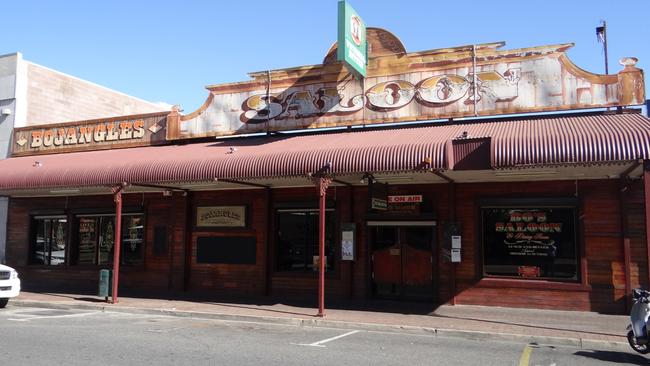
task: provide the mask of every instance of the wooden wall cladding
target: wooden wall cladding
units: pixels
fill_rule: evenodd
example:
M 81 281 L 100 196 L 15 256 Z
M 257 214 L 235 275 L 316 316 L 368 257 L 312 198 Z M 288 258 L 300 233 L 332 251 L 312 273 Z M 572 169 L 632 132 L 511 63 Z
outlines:
M 267 205 L 266 201 L 267 193 L 265 189 L 250 189 L 239 191 L 229 191 L 195 192 L 191 200 L 191 210 L 189 222 L 195 223 L 196 208 L 200 206 L 235 206 L 240 205 L 247 206 L 247 226 L 242 228 L 238 227 L 207 228 L 196 227 L 193 223 L 191 229 L 191 243 L 189 260 L 190 270 L 188 282 L 190 290 L 221 296 L 229 294 L 263 295 L 266 291 L 266 275 Z M 221 242 L 229 238 L 236 241 L 243 240 L 255 240 L 254 257 L 245 263 L 205 263 L 198 258 L 197 243 L 201 240 L 210 240 Z
M 463 247 L 463 262 L 456 267 L 456 303 L 524 307 L 598 311 L 612 313 L 625 313 L 625 279 L 618 181 L 585 180 L 576 182 L 570 181 L 475 184 L 462 184 L 457 186 L 456 209 L 459 220 L 463 223 L 463 238 L 467 238 Z M 579 198 L 578 225 L 583 279 L 581 283 L 567 286 L 549 281 L 516 280 L 490 282 L 490 279 L 483 279 L 481 274 L 480 229 L 477 218 L 477 199 L 487 197 L 536 198 L 553 197 L 575 197 Z M 645 256 L 639 256 L 634 259 L 632 278 L 644 277 Z M 645 254 L 637 230 L 634 249 Z M 450 296 L 451 290 L 449 285 L 443 295 Z
M 396 186 L 389 187 L 389 194 L 422 194 L 425 201 L 431 202 L 438 226 L 437 242 L 442 243 L 441 226 L 448 221 L 461 222 L 463 243 L 461 264 L 453 265 L 443 260 L 439 247 L 435 248 L 434 295 L 440 303 L 450 302 L 455 294 L 456 303 L 625 313 L 625 264 L 623 246 L 622 224 L 626 222 L 631 254 L 631 287 L 648 286 L 648 274 L 643 185 L 633 181 L 624 194 L 625 205 L 621 205 L 619 181 L 613 180 L 456 184 L 453 207 L 448 184 Z M 263 188 L 232 191 L 194 192 L 187 198 L 176 194 L 172 197 L 163 197 L 159 194 L 125 195 L 124 207 L 142 207 L 147 217 L 145 263 L 142 267 L 124 269 L 123 286 L 146 289 L 165 289 L 199 291 L 217 296 L 234 294 L 291 296 L 316 299 L 317 277 L 315 273 L 294 274 L 276 270 L 274 213 L 274 206 L 288 204 L 316 207 L 318 195 L 315 187 L 272 189 L 272 202 L 268 202 L 269 192 Z M 577 196 L 580 263 L 582 278 L 578 283 L 562 283 L 531 280 L 482 278 L 479 212 L 479 201 L 488 198 L 532 198 L 559 197 L 570 198 Z M 110 195 L 103 196 L 59 198 L 22 198 L 10 200 L 7 249 L 8 264 L 19 268 L 24 279 L 47 284 L 82 284 L 94 289 L 98 267 L 82 268 L 75 266 L 48 267 L 28 265 L 30 213 L 71 213 L 81 210 L 102 210 L 112 212 L 114 204 Z M 328 198 L 335 207 L 337 224 L 344 222 L 356 222 L 357 260 L 340 262 L 337 236 L 337 260 L 334 270 L 326 276 L 326 293 L 329 298 L 360 299 L 371 297 L 371 263 L 368 247 L 368 232 L 365 225 L 367 197 L 367 187 L 336 187 L 328 189 Z M 214 264 L 198 263 L 196 243 L 199 237 L 225 237 L 255 238 L 255 262 L 248 264 Z M 249 224 L 244 228 L 197 228 L 192 226 L 196 207 L 208 205 L 246 205 Z M 156 227 L 167 227 L 168 251 L 165 255 L 153 252 Z M 621 217 L 621 207 L 625 207 L 625 213 Z

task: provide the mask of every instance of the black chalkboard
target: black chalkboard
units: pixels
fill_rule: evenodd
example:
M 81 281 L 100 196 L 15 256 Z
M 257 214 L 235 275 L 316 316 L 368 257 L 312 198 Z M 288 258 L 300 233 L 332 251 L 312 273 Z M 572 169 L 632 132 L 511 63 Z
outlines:
M 168 253 L 168 240 L 167 225 L 158 225 L 154 227 L 153 252 L 154 256 L 166 256 Z
M 197 263 L 218 264 L 256 264 L 256 237 L 248 237 L 231 236 L 227 237 L 197 237 Z

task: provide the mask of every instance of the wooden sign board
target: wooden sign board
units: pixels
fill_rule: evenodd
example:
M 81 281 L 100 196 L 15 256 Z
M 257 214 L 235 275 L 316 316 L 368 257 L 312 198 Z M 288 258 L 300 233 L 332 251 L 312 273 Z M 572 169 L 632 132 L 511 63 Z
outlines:
M 246 206 L 215 206 L 213 207 L 198 207 L 197 210 L 196 227 L 246 227 Z
M 45 125 L 15 129 L 13 141 L 13 156 L 105 149 L 153 145 L 166 143 L 167 116 L 170 112 L 157 113 L 92 120 L 58 124 Z
M 210 96 L 199 110 L 180 118 L 176 135 L 169 136 L 176 139 L 327 127 L 333 127 L 481 116 L 619 106 L 639 105 L 645 102 L 643 72 L 635 67 L 636 59 L 628 57 L 620 62 L 625 68 L 616 75 L 592 74 L 579 68 L 568 59 L 566 52 L 574 44 L 565 44 L 513 50 L 499 50 L 503 43 L 486 44 L 412 53 L 406 53 L 396 37 L 385 31 L 368 28 L 368 41 L 372 47 L 365 81 L 355 80 L 335 58 L 326 57 L 324 64 L 251 74 L 253 81 L 209 86 Z M 392 40 L 390 49 L 381 49 L 379 40 Z

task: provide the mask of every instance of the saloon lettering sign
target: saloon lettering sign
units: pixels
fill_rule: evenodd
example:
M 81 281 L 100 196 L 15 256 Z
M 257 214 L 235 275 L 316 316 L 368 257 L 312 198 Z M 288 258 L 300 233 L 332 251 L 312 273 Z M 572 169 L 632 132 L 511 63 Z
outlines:
M 503 243 L 508 249 L 508 255 L 539 256 L 551 256 L 556 248 L 553 234 L 557 234 L 562 233 L 562 222 L 547 222 L 548 219 L 546 211 L 536 210 L 527 211 L 517 210 L 511 210 L 505 222 L 496 222 L 494 229 L 496 233 L 501 233 L 506 234 Z
M 514 275 L 522 277 L 555 277 L 577 279 L 575 207 L 488 208 L 484 207 L 482 210 L 483 232 L 484 268 L 487 275 Z M 527 270 L 531 268 L 538 268 L 534 271 Z
M 369 54 L 365 81 L 355 79 L 337 60 L 337 45 L 332 47 L 321 65 L 251 73 L 253 80 L 249 81 L 208 86 L 209 96 L 203 106 L 193 113 L 180 117 L 177 128 L 170 131 L 174 139 L 275 131 L 440 119 L 470 116 L 479 116 L 617 106 L 640 105 L 645 101 L 643 72 L 635 67 L 637 60 L 631 57 L 621 59 L 622 70 L 615 75 L 600 75 L 587 72 L 574 65 L 565 53 L 574 44 L 565 44 L 501 51 L 504 42 L 407 53 L 399 39 L 387 31 L 376 28 L 366 28 Z
M 166 119 L 169 112 L 116 118 L 49 125 L 16 129 L 14 133 L 14 155 L 20 155 L 66 151 L 138 146 L 161 143 L 165 142 Z

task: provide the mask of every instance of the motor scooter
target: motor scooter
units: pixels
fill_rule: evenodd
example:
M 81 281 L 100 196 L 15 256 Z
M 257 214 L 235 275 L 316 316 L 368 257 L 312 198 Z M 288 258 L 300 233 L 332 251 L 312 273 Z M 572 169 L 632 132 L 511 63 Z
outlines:
M 632 292 L 633 303 L 630 315 L 631 322 L 627 327 L 627 338 L 630 345 L 635 351 L 644 354 L 650 353 L 650 335 L 649 331 L 648 320 L 650 317 L 650 292 L 643 289 L 637 288 Z

